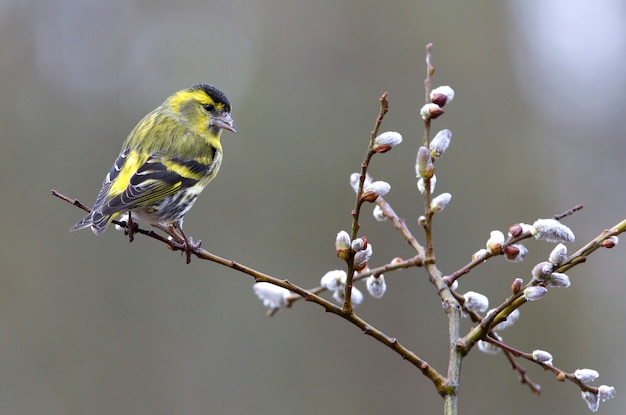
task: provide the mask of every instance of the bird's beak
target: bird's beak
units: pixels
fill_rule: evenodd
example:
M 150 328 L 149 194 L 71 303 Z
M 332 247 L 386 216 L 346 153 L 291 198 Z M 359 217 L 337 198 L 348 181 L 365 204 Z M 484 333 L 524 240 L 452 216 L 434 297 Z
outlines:
M 228 130 L 234 133 L 237 133 L 237 129 L 231 116 L 228 112 L 226 112 L 218 116 L 211 118 L 209 125 L 215 127 L 222 129 Z

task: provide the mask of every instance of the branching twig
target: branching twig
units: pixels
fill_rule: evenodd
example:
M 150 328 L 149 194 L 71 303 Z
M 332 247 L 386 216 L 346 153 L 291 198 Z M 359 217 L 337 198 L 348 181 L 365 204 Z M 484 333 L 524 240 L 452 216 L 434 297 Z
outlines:
M 305 300 L 319 305 L 327 311 L 344 319 L 361 329 L 364 334 L 370 336 L 394 351 L 417 368 L 432 381 L 438 391 L 446 387 L 445 377 L 439 373 L 424 360 L 398 342 L 397 338 L 388 336 L 353 313 L 345 313 L 342 308 L 319 296 L 314 292 L 303 288 L 287 280 L 273 277 L 232 260 L 226 259 L 211 253 L 199 247 L 193 247 L 192 252 L 197 258 L 214 262 L 248 275 L 254 278 L 256 282 L 267 282 L 276 286 L 284 288 L 296 294 Z M 153 231 L 139 228 L 136 233 L 153 238 L 167 245 L 169 249 L 184 250 L 184 246 L 161 236 Z M 405 268 L 413 265 L 416 260 L 408 260 L 401 264 L 389 264 L 380 268 L 368 271 L 370 275 L 375 272 L 382 272 L 386 270 Z M 89 208 L 75 199 L 70 198 L 52 189 L 52 195 L 84 210 L 90 212 Z M 117 222 L 119 226 L 126 227 L 125 222 Z
M 388 95 L 386 91 L 379 99 L 380 105 L 379 112 L 373 129 L 370 135 L 370 142 L 364 159 L 361 165 L 361 173 L 356 194 L 355 206 L 352 212 L 353 222 L 352 220 L 351 240 L 356 240 L 360 226 L 359 222 L 359 218 L 361 207 L 364 202 L 362 198 L 365 183 L 367 176 L 367 171 L 371 159 L 375 153 L 374 146 L 375 139 L 378 134 L 379 129 L 386 114 L 389 110 L 389 104 L 387 98 Z M 347 314 L 352 313 L 352 305 L 351 298 L 354 273 L 355 269 L 354 258 L 354 253 L 351 253 L 347 261 L 348 266 L 343 308 L 343 312 Z
M 563 381 L 567 380 L 575 384 L 583 391 L 588 391 L 594 393 L 598 393 L 598 388 L 590 386 L 578 380 L 574 374 L 565 372 L 552 364 L 552 362 L 542 362 L 534 358 L 532 353 L 525 353 L 499 340 L 492 336 L 487 336 L 484 340 L 499 347 L 503 350 L 507 351 L 509 355 L 523 358 L 536 364 L 543 368 L 544 370 L 549 371 L 555 374 L 558 380 Z M 509 358 L 509 360 L 512 364 L 514 369 L 518 371 L 518 373 L 522 374 L 522 383 L 528 383 L 531 388 L 535 393 L 539 394 L 541 389 L 539 385 L 529 382 L 529 379 L 525 375 L 526 370 Z
M 281 301 L 270 310 L 270 316 L 281 307 L 290 307 L 301 299 L 319 305 L 327 312 L 337 315 L 398 354 L 417 368 L 432 382 L 444 400 L 445 415 L 455 415 L 458 411 L 458 392 L 462 359 L 478 344 L 481 349 L 488 343 L 502 350 L 523 384 L 527 384 L 533 392 L 539 394 L 542 388 L 527 376 L 526 369 L 518 363 L 519 357 L 528 360 L 555 374 L 559 381 L 567 380 L 579 386 L 588 405 L 597 409 L 595 398 L 604 400 L 612 398 L 610 387 L 590 388 L 584 379 L 591 377 L 589 370 L 578 378 L 576 373 L 568 373 L 554 366 L 550 354 L 543 351 L 525 353 L 505 343 L 495 332 L 502 328 L 501 324 L 523 305 L 544 295 L 548 286 L 569 286 L 569 278 L 564 272 L 585 261 L 590 254 L 602 247 L 612 248 L 617 242 L 616 236 L 626 231 L 626 220 L 606 230 L 568 257 L 565 246 L 557 247 L 549 262 L 541 263 L 533 269 L 533 277 L 525 286 L 520 278 L 514 281 L 511 294 L 498 306 L 481 317 L 488 307 L 488 300 L 480 301 L 485 307 L 471 309 L 472 300 L 466 300 L 465 296 L 476 293 L 459 294 L 456 290 L 456 281 L 487 260 L 504 254 L 510 260 L 522 252 L 524 257 L 527 250 L 518 242 L 533 237 L 541 238 L 541 229 L 556 223 L 556 231 L 570 233 L 572 237 L 563 239 L 566 243 L 574 240 L 573 233 L 558 221 L 582 209 L 580 205 L 547 219 L 538 220 L 534 225 L 517 224 L 510 228 L 508 239 L 499 231 L 493 231 L 485 251 L 476 255 L 469 263 L 445 277 L 436 264 L 433 228 L 433 217 L 451 200 L 448 193 L 433 198 L 431 190 L 435 162 L 448 145 L 451 133 L 435 136 L 431 142 L 431 120 L 442 114 L 446 99 L 452 100 L 455 92 L 447 86 L 432 90 L 434 69 L 432 57 L 432 43 L 426 46 L 427 73 L 424 82 L 426 104 L 420 112 L 424 122 L 424 134 L 418 153 L 416 169 L 420 180 L 417 187 L 423 186 L 424 212 L 417 221 L 424 230 L 424 245 L 419 243 L 405 222 L 382 196 L 390 187 L 388 183 L 379 182 L 367 188 L 368 172 L 373 155 L 390 150 L 392 144 L 385 148 L 375 147 L 386 141 L 377 139 L 382 122 L 389 108 L 386 91 L 379 99 L 379 110 L 360 171 L 351 182 L 356 193 L 350 235 L 343 231 L 338 234 L 336 246 L 338 257 L 346 261 L 347 273 L 339 272 L 343 278 L 334 294 L 344 295 L 341 307 L 319 295 L 334 286 L 305 289 L 289 281 L 266 274 L 232 260 L 220 257 L 201 248 L 199 244 L 190 244 L 180 239 L 166 237 L 152 230 L 141 229 L 136 223 L 113 220 L 114 225 L 125 229 L 131 242 L 134 234 L 144 235 L 165 244 L 170 250 L 187 252 L 187 262 L 192 254 L 202 260 L 211 261 L 252 277 L 256 283 L 269 283 L 255 285 L 258 294 L 267 287 L 277 288 Z M 442 375 L 416 354 L 354 313 L 352 299 L 354 282 L 367 278 L 367 284 L 371 294 L 379 299 L 385 288 L 378 292 L 370 288 L 384 282 L 381 274 L 411 267 L 424 267 L 441 300 L 448 319 L 449 356 L 446 376 Z M 384 265 L 370 269 L 367 263 L 372 251 L 365 238 L 359 238 L 361 208 L 366 201 L 376 203 L 380 212 L 391 221 L 415 253 L 414 257 L 404 260 L 397 258 Z M 52 189 L 52 195 L 89 213 L 89 207 Z M 460 337 L 461 312 L 469 316 L 474 325 L 465 336 Z M 378 183 L 383 183 L 386 189 L 373 197 L 368 197 Z M 559 239 L 557 232 L 545 239 L 553 242 Z M 167 233 L 167 229 L 157 224 L 152 226 Z M 548 266 L 548 271 L 542 274 L 544 264 Z M 398 133 L 389 132 L 400 137 L 396 141 L 401 142 L 402 138 Z M 442 137 L 446 142 L 445 146 L 440 146 Z M 599 394 L 601 388 L 605 388 L 605 395 Z M 360 253 L 365 250 L 366 260 Z M 447 88 L 451 93 L 441 92 Z

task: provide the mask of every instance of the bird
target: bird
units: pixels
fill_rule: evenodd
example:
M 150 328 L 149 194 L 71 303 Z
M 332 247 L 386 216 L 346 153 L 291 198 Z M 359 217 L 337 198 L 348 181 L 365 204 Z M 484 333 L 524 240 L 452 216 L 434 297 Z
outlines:
M 141 120 L 128 135 L 117 158 L 105 177 L 92 209 L 87 216 L 70 228 L 71 232 L 88 227 L 97 235 L 101 235 L 114 220 L 126 219 L 126 229 L 131 239 L 136 226 L 134 219 L 138 219 L 166 232 L 173 240 L 184 245 L 188 264 L 193 247 L 198 247 L 182 230 L 183 219 L 192 207 L 203 190 L 216 177 L 222 162 L 223 151 L 220 140 L 223 129 L 237 134 L 236 126 L 231 116 L 231 105 L 225 94 L 213 85 L 200 83 L 174 93 Z

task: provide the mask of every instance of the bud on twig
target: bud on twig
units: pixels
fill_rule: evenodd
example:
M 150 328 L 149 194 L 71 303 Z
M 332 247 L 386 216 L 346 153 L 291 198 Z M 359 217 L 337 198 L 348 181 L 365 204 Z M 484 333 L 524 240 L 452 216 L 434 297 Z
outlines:
M 574 375 L 577 379 L 583 383 L 588 383 L 593 381 L 599 377 L 599 373 L 596 371 L 592 369 L 577 369 L 574 373 Z
M 369 293 L 372 297 L 379 299 L 383 297 L 386 291 L 387 286 L 383 274 L 376 276 L 372 275 L 367 278 L 366 282 L 366 286 Z
M 434 103 L 430 103 L 425 105 L 421 108 L 420 113 L 421 116 L 424 121 L 437 118 L 444 113 L 444 110 L 440 108 L 440 106 Z
M 361 291 L 356 287 L 352 287 L 351 292 L 351 302 L 353 306 L 359 306 L 363 301 L 363 295 Z M 333 294 L 333 298 L 339 303 L 343 303 L 345 298 L 345 292 L 342 288 L 341 290 L 336 290 Z
M 542 282 L 546 280 L 551 274 L 553 270 L 553 265 L 548 262 L 541 262 L 534 267 L 531 273 L 533 279 Z
M 575 238 L 574 233 L 566 226 L 554 219 L 539 219 L 532 224 L 535 230 L 534 235 L 537 240 L 544 240 L 548 242 L 562 242 L 560 243 L 574 242 Z
M 382 208 L 378 205 L 376 205 L 373 210 L 373 215 L 376 221 L 381 222 L 386 221 L 388 218 L 385 214 Z
M 567 248 L 564 244 L 560 243 L 551 251 L 549 257 L 549 261 L 553 266 L 558 267 L 567 260 Z
M 351 246 L 352 250 L 356 252 L 365 249 L 367 246 L 367 238 L 364 236 L 354 240 L 351 242 Z
M 602 385 L 598 387 L 598 396 L 603 402 L 614 397 L 615 393 L 615 388 L 611 386 L 603 385 Z
M 365 188 L 363 193 L 361 196 L 361 200 L 369 202 L 375 202 L 378 198 L 383 196 L 387 194 L 390 190 L 390 186 L 387 182 L 381 181 L 375 181 Z
M 451 102 L 454 98 L 454 91 L 451 87 L 447 86 L 441 86 L 432 90 L 430 94 L 431 101 L 436 104 L 442 107 L 447 103 Z
M 556 288 L 563 287 L 568 288 L 571 284 L 569 277 L 565 274 L 561 273 L 553 272 L 550 276 L 545 282 L 545 286 Z
M 522 235 L 523 233 L 528 232 L 534 235 L 535 230 L 531 225 L 523 223 L 518 223 L 511 226 L 508 231 L 509 236 L 514 237 L 518 237 Z
M 533 286 L 527 287 L 524 291 L 524 298 L 528 301 L 534 301 L 538 300 L 547 294 L 548 290 L 545 287 L 537 285 L 538 286 Z
M 432 162 L 432 158 L 429 150 L 425 146 L 421 146 L 418 150 L 416 160 L 416 176 L 419 178 L 428 179 L 434 177 L 434 166 Z
M 450 130 L 445 129 L 440 131 L 439 131 L 431 141 L 429 145 L 429 149 L 432 157 L 437 158 L 441 156 L 445 152 L 448 147 L 450 143 L 452 134 Z
M 427 225 L 427 219 L 424 215 L 420 215 L 418 218 L 418 222 L 419 226 L 424 227 Z
M 361 175 L 360 173 L 352 173 L 350 176 L 350 184 L 356 194 L 358 192 Z M 370 175 L 368 174 L 367 173 L 363 184 L 364 188 L 368 186 L 372 183 L 372 179 Z
M 524 260 L 528 253 L 527 249 L 524 245 L 520 244 L 514 244 L 506 246 L 504 250 L 506 260 L 510 262 L 520 262 Z
M 278 309 L 286 305 L 288 296 L 290 295 L 290 291 L 286 289 L 267 282 L 258 282 L 253 285 L 253 289 L 258 298 L 262 301 L 264 306 L 273 310 Z
M 469 311 L 480 313 L 484 312 L 488 309 L 489 305 L 489 300 L 485 295 L 472 291 L 467 291 L 463 296 L 465 301 L 464 302 L 463 307 Z
M 372 244 L 368 244 L 365 248 L 355 253 L 354 260 L 355 270 L 359 271 L 363 270 L 366 266 L 373 252 Z
M 552 360 L 553 362 L 553 357 L 549 352 L 542 350 L 534 350 L 532 353 L 532 357 L 535 361 L 551 366 L 553 365 Z
M 402 137 L 399 133 L 391 131 L 387 131 L 377 136 L 374 141 L 374 151 L 378 153 L 384 153 L 402 142 Z
M 432 199 L 430 207 L 432 213 L 433 212 L 441 212 L 450 203 L 451 199 L 451 194 L 449 193 L 443 193 Z
M 486 248 L 489 253 L 496 255 L 502 253 L 502 245 L 505 241 L 504 235 L 501 231 L 495 230 L 490 232 L 490 237 L 486 244 Z
M 480 340 L 479 340 L 477 344 L 478 350 L 486 354 L 494 355 L 500 352 L 501 351 L 500 347 L 486 341 Z
M 619 242 L 619 238 L 616 236 L 611 236 L 603 241 L 602 242 L 602 246 L 609 249 L 615 247 Z
M 594 393 L 589 391 L 582 391 L 581 393 L 583 398 L 587 404 L 589 409 L 593 412 L 597 412 L 597 411 L 599 407 L 600 400 L 598 398 L 597 394 Z
M 328 272 L 322 277 L 320 281 L 320 285 L 330 291 L 334 291 L 343 290 L 347 279 L 347 275 L 345 271 L 341 270 L 334 270 Z
M 351 248 L 351 243 L 349 234 L 345 231 L 340 231 L 336 237 L 335 245 L 337 257 L 344 260 L 348 259 L 350 254 Z
M 598 387 L 598 393 L 596 394 L 590 391 L 582 391 L 582 397 L 585 401 L 592 412 L 596 412 L 598 410 L 600 401 L 605 401 L 611 399 L 615 396 L 615 388 L 610 386 L 602 385 Z
M 425 181 L 424 178 L 420 177 L 417 183 L 417 187 L 419 191 L 422 195 L 424 194 L 426 189 L 425 185 Z M 430 194 L 433 194 L 435 189 L 437 180 L 437 176 L 433 175 L 430 179 Z
M 517 294 L 520 292 L 523 282 L 524 281 L 520 278 L 515 278 L 515 279 L 511 286 L 511 290 L 513 294 Z

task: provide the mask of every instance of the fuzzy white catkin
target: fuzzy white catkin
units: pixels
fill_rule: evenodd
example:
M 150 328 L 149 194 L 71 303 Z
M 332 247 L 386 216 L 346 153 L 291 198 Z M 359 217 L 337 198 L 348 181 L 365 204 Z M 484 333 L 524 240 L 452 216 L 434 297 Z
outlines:
M 381 274 L 377 277 L 373 275 L 368 277 L 366 281 L 366 287 L 370 295 L 375 298 L 379 299 L 383 297 L 386 291 L 387 287 L 385 280 L 384 275 Z
M 290 294 L 290 291 L 286 289 L 267 282 L 260 282 L 253 285 L 253 289 L 258 298 L 262 301 L 264 306 L 271 309 L 277 309 L 286 305 L 287 298 Z

